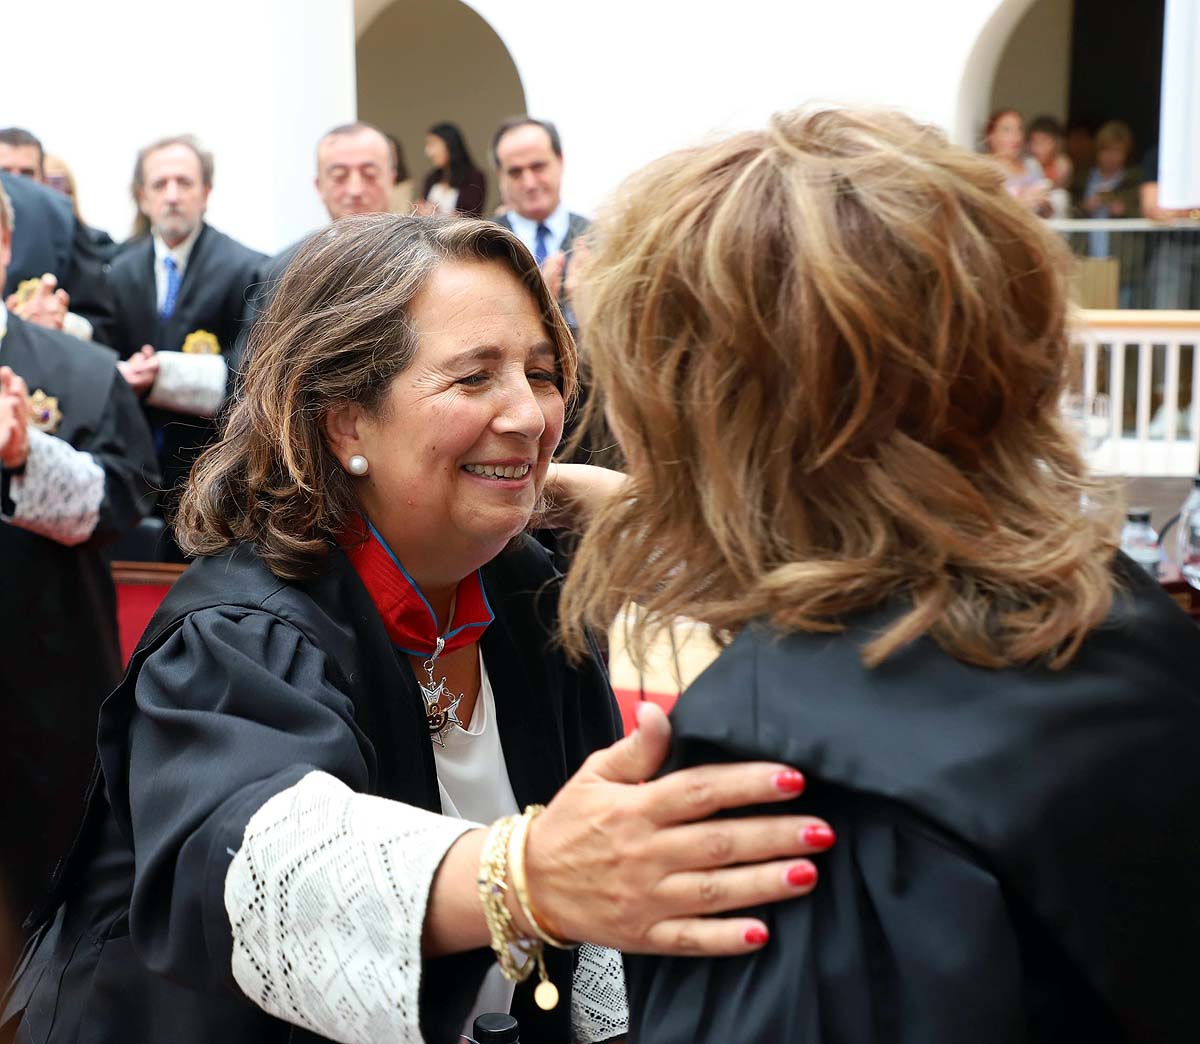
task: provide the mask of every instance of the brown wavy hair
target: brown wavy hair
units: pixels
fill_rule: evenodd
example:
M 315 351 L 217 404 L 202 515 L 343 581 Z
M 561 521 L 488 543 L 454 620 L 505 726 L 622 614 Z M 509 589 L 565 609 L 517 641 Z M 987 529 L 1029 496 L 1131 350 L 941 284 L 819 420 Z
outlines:
M 531 293 L 557 355 L 564 397 L 569 403 L 576 386 L 576 355 L 571 335 L 528 250 L 506 228 L 490 222 L 383 214 L 344 218 L 304 243 L 282 276 L 266 312 L 256 321 L 248 340 L 244 374 L 218 440 L 195 463 L 176 518 L 177 540 L 190 555 L 212 555 L 241 542 L 251 542 L 272 571 L 283 579 L 301 579 L 319 572 L 334 541 L 360 509 L 352 481 L 328 445 L 322 423 L 330 409 L 352 402 L 378 415 L 385 405 L 390 382 L 412 362 L 418 347 L 407 313 L 436 267 L 447 262 L 491 261 L 506 265 Z
M 1056 236 L 1010 198 L 992 161 L 948 144 L 940 132 L 892 112 L 825 110 L 778 114 L 766 129 L 662 158 L 629 179 L 596 225 L 581 303 L 583 334 L 608 413 L 628 460 L 629 494 L 594 516 L 564 588 L 562 627 L 567 646 L 581 649 L 584 625 L 608 627 L 620 606 L 633 601 L 644 609 L 629 638 L 636 654 L 669 619 L 683 614 L 709 623 L 723 640 L 752 620 L 765 617 L 778 631 L 838 631 L 846 617 L 888 601 L 901 612 L 862 652 L 871 667 L 922 634 L 967 663 L 998 667 L 1043 658 L 1061 667 L 1110 609 L 1116 509 L 1108 490 L 1092 481 L 1057 408 L 1066 375 L 1066 251 Z

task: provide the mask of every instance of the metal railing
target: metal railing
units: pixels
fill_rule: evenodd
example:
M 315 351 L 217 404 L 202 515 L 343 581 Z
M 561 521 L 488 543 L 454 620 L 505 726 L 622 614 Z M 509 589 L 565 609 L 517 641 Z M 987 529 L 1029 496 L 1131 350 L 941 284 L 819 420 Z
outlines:
M 1064 410 L 1079 430 L 1092 465 L 1098 472 L 1131 476 L 1195 476 L 1200 460 L 1200 311 L 1084 310 L 1075 314 L 1073 338 L 1079 352 L 1070 394 L 1064 399 Z
M 1167 310 L 1200 309 L 1200 221 L 1156 222 L 1144 219 L 1053 219 L 1046 222 L 1064 237 L 1076 257 L 1074 297 L 1083 308 Z

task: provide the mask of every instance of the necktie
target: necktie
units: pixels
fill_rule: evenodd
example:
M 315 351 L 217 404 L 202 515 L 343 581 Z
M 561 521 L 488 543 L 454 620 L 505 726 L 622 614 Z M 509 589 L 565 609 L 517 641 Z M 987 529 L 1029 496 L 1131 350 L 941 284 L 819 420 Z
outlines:
M 181 278 L 175 259 L 168 255 L 163 262 L 166 273 L 166 287 L 160 314 L 161 318 L 168 319 L 173 315 L 181 282 Z
M 543 223 L 538 225 L 536 232 L 534 255 L 535 261 L 540 268 L 545 261 L 548 255 L 547 240 L 549 233 L 549 228 Z

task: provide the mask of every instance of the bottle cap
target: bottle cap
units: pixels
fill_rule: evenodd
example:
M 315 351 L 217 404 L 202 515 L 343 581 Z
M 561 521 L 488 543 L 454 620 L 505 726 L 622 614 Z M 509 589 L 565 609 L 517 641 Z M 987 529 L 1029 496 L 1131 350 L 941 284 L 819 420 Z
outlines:
M 1130 507 L 1127 511 L 1126 517 L 1128 522 L 1143 523 L 1150 523 L 1151 512 L 1149 508 L 1141 507 Z
M 483 1013 L 474 1020 L 472 1034 L 477 1044 L 519 1044 L 519 1026 L 517 1020 L 508 1013 Z

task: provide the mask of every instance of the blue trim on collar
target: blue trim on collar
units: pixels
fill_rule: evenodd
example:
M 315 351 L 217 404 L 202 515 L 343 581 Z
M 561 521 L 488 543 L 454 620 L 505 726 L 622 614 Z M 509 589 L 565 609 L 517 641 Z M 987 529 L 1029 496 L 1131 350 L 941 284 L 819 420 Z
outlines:
M 378 542 L 388 555 L 411 587 L 417 593 L 433 622 L 435 634 L 437 634 L 437 620 L 430 604 L 424 594 L 379 532 L 367 518 L 363 516 L 370 533 Z M 460 633 L 471 628 L 486 629 L 496 618 L 490 603 L 480 569 L 476 571 L 476 576 L 488 616 L 486 621 L 469 622 L 441 636 L 444 641 L 448 641 Z M 427 654 L 418 653 L 396 646 L 406 653 L 419 656 Z
M 437 623 L 436 616 L 430 604 L 419 587 L 415 582 L 381 535 L 373 525 L 369 519 L 365 519 L 366 523 L 371 534 L 379 543 L 400 571 L 413 590 L 417 593 L 432 620 L 435 634 L 437 634 Z

